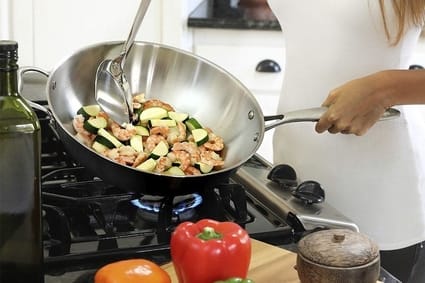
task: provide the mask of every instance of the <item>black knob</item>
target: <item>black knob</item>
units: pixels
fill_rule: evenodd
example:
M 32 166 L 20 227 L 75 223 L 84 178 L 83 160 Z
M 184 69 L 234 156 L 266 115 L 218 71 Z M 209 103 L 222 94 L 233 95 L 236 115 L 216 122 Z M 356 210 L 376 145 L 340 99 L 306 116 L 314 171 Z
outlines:
M 303 201 L 308 204 L 319 203 L 323 202 L 325 199 L 325 193 L 322 187 L 318 182 L 309 180 L 311 181 L 305 181 L 298 185 L 298 186 L 292 193 L 293 196 Z
M 263 60 L 257 64 L 256 69 L 257 72 L 261 72 L 276 73 L 281 71 L 281 69 L 280 65 L 276 62 L 272 60 L 268 59 L 264 59 L 266 60 Z
M 414 64 L 409 66 L 409 70 L 413 70 L 424 69 L 424 67 L 422 65 Z
M 267 178 L 272 181 L 277 183 L 281 185 L 285 188 L 295 188 L 297 185 L 297 175 L 295 171 L 290 165 L 284 164 L 280 164 L 273 167 L 268 174 Z

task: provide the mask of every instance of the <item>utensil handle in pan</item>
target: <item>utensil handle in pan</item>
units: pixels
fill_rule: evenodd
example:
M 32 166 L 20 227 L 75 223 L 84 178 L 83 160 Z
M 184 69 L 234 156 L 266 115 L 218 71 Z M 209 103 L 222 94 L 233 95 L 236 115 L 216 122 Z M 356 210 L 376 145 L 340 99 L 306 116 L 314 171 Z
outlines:
M 151 0 L 141 0 L 138 10 L 135 17 L 134 21 L 127 39 L 123 46 L 120 56 L 122 58 L 120 63 L 122 68 L 124 67 L 125 62 L 126 58 L 132 47 L 134 42 L 134 40 L 139 29 L 143 19 L 150 4 Z
M 269 130 L 278 126 L 289 123 L 300 122 L 317 122 L 323 114 L 327 111 L 327 107 L 318 107 L 314 108 L 310 108 L 288 112 L 285 114 L 276 115 L 272 116 L 265 116 L 263 120 L 268 121 L 279 119 L 280 121 L 266 125 L 265 127 L 265 131 Z M 400 111 L 394 108 L 388 108 L 380 118 L 379 121 L 387 120 L 396 118 L 400 116 Z

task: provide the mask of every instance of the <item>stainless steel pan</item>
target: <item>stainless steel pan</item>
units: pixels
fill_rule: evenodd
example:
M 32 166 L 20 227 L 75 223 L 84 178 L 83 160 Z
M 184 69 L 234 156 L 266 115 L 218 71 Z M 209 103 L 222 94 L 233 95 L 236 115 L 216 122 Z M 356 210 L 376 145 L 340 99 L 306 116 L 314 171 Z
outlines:
M 143 42 L 135 42 L 126 64 L 125 68 L 133 93 L 145 92 L 147 98 L 156 98 L 171 104 L 179 111 L 183 111 L 198 119 L 202 124 L 211 128 L 225 140 L 225 165 L 222 170 L 199 176 L 168 176 L 155 173 L 143 172 L 128 166 L 120 165 L 98 154 L 78 141 L 74 136 L 75 132 L 72 126 L 72 119 L 81 105 L 95 104 L 95 76 L 98 65 L 105 59 L 113 58 L 121 49 L 123 42 L 106 42 L 81 49 L 63 61 L 49 74 L 46 89 L 48 102 L 57 131 L 66 148 L 73 157 L 99 177 L 125 190 L 154 195 L 179 195 L 202 190 L 206 187 L 225 181 L 244 163 L 255 153 L 262 142 L 265 130 L 287 122 L 310 121 L 317 121 L 324 110 L 320 108 L 301 111 L 265 118 L 259 105 L 254 97 L 244 85 L 225 70 L 202 58 L 188 52 L 158 44 Z M 265 121 L 276 118 L 281 120 L 266 127 Z M 29 68 L 24 71 L 41 71 Z

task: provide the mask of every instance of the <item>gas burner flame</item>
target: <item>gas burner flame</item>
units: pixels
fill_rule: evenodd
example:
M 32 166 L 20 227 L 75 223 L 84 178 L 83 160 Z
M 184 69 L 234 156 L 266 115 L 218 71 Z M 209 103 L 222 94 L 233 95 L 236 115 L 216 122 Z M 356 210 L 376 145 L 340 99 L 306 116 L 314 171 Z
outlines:
M 172 213 L 176 216 L 188 211 L 197 207 L 201 204 L 203 200 L 201 195 L 197 194 L 190 194 L 188 195 L 175 197 L 174 199 Z M 145 196 L 140 198 L 132 200 L 130 201 L 133 205 L 142 210 L 150 213 L 157 214 L 160 212 L 160 209 L 163 199 L 162 197 Z

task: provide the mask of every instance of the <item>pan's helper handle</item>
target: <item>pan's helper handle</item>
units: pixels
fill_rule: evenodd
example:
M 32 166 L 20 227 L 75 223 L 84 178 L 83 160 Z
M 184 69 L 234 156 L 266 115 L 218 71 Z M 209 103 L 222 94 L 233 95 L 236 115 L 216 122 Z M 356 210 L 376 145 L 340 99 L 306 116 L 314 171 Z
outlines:
M 41 74 L 47 77 L 49 77 L 49 73 L 46 71 L 40 68 L 34 67 L 20 67 L 18 70 L 18 88 L 20 92 L 21 93 L 22 93 L 23 85 L 23 76 L 27 73 L 32 72 L 36 72 Z M 53 116 L 51 112 L 48 108 L 44 106 L 24 98 L 23 99 L 33 108 L 41 111 L 44 113 L 52 120 Z
M 22 93 L 23 83 L 22 84 L 23 78 L 23 77 L 26 73 L 33 72 L 39 73 L 47 77 L 49 77 L 49 72 L 46 71 L 40 68 L 28 66 L 24 66 L 26 67 L 20 67 L 18 70 L 18 88 L 20 92 L 21 93 Z
M 318 107 L 314 108 L 310 108 L 288 112 L 285 114 L 276 115 L 272 116 L 265 116 L 264 121 L 281 120 L 270 124 L 265 125 L 265 131 L 269 130 L 278 126 L 289 123 L 300 122 L 315 122 L 319 121 L 320 117 L 327 111 L 327 107 Z M 400 111 L 394 108 L 388 108 L 381 117 L 379 121 L 387 120 L 396 118 L 400 116 Z

